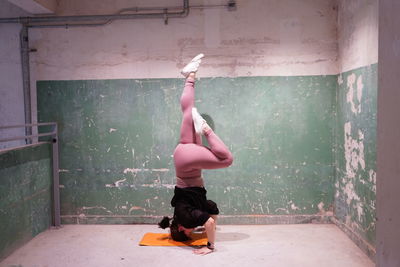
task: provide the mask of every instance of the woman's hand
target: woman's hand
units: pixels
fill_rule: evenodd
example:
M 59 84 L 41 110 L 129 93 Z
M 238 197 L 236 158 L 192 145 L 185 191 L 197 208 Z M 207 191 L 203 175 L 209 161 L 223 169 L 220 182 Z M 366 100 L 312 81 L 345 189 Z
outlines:
M 210 253 L 214 251 L 215 238 L 216 224 L 213 218 L 211 216 L 206 222 L 204 225 L 206 231 L 208 242 L 206 247 L 203 247 L 194 251 L 195 254 L 200 255 L 205 255 Z
M 199 255 L 205 255 L 210 253 L 214 251 L 215 250 L 212 250 L 207 247 L 202 247 L 202 248 L 194 250 L 193 253 Z

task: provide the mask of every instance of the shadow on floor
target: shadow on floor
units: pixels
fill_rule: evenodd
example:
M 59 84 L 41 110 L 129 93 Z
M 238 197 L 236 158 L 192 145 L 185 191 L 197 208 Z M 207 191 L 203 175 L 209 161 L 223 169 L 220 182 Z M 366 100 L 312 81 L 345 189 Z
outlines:
M 218 242 L 222 242 L 237 241 L 247 239 L 251 236 L 249 235 L 244 233 L 232 232 L 225 233 L 217 232 L 217 240 Z

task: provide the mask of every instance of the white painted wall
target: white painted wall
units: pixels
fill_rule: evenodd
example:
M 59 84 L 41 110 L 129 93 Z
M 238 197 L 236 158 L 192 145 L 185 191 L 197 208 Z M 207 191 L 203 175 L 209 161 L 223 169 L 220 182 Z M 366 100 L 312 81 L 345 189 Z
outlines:
M 378 5 L 378 0 L 339 0 L 338 21 L 338 32 L 339 54 L 339 68 L 340 72 L 344 72 L 361 67 L 370 65 L 378 62 L 378 16 L 379 12 Z
M 31 44 L 39 51 L 32 55 L 32 72 L 36 80 L 106 79 L 121 78 L 170 78 L 179 77 L 179 71 L 190 58 L 201 52 L 207 54 L 198 76 L 274 76 L 338 74 L 337 60 L 336 9 L 333 0 L 239 0 L 237 11 L 229 12 L 225 8 L 215 9 L 192 9 L 187 18 L 170 20 L 168 25 L 164 25 L 162 19 L 118 21 L 104 27 L 84 28 L 31 29 Z M 94 5 L 92 1 L 59 1 L 57 13 L 63 15 L 104 13 L 115 13 L 118 9 L 132 6 L 132 1 L 116 1 L 100 0 Z M 164 1 L 136 1 L 137 6 L 181 6 L 183 1 L 174 0 Z M 207 4 L 206 1 L 192 0 L 190 5 Z M 214 3 L 219 1 L 208 1 Z
M 20 53 L 20 44 L 19 35 L 21 27 L 19 24 L 0 24 L 0 126 L 21 124 L 25 124 L 24 109 L 24 103 L 22 81 L 22 75 Z M 6 1 L 0 1 L 0 17 L 28 16 L 28 14 L 22 10 L 12 5 Z M 21 129 L 16 129 L 0 130 L 0 138 L 5 138 L 13 136 L 19 136 L 24 135 L 25 131 Z M 15 141 L 6 143 L 0 142 L 0 149 L 8 147 L 22 144 L 22 141 Z

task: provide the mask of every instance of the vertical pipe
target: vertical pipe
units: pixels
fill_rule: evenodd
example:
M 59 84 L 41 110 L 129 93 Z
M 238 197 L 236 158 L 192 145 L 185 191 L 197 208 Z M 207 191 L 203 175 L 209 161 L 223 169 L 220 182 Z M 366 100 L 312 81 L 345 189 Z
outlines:
M 23 86 L 24 104 L 25 124 L 31 124 L 32 121 L 31 116 L 31 103 L 30 84 L 30 80 L 29 57 L 29 36 L 28 27 L 24 24 L 22 24 L 22 28 L 20 32 L 20 46 L 21 60 L 22 74 Z M 25 135 L 30 136 L 32 133 L 32 129 L 29 127 L 25 127 Z M 26 143 L 29 144 L 33 142 L 27 138 Z
M 59 182 L 59 156 L 58 137 L 58 133 L 57 124 L 55 124 L 53 132 L 55 132 L 55 136 L 53 137 L 52 152 L 52 158 L 53 180 L 53 225 L 58 228 L 61 224 L 60 211 L 60 203 Z

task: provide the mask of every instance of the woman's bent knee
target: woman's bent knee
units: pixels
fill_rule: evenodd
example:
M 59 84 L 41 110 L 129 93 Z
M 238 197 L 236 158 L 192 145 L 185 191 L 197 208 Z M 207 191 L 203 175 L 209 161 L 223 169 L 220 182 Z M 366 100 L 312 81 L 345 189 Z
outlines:
M 233 156 L 229 151 L 228 157 L 224 160 L 226 161 L 226 165 L 227 167 L 231 165 L 232 165 L 233 161 Z

